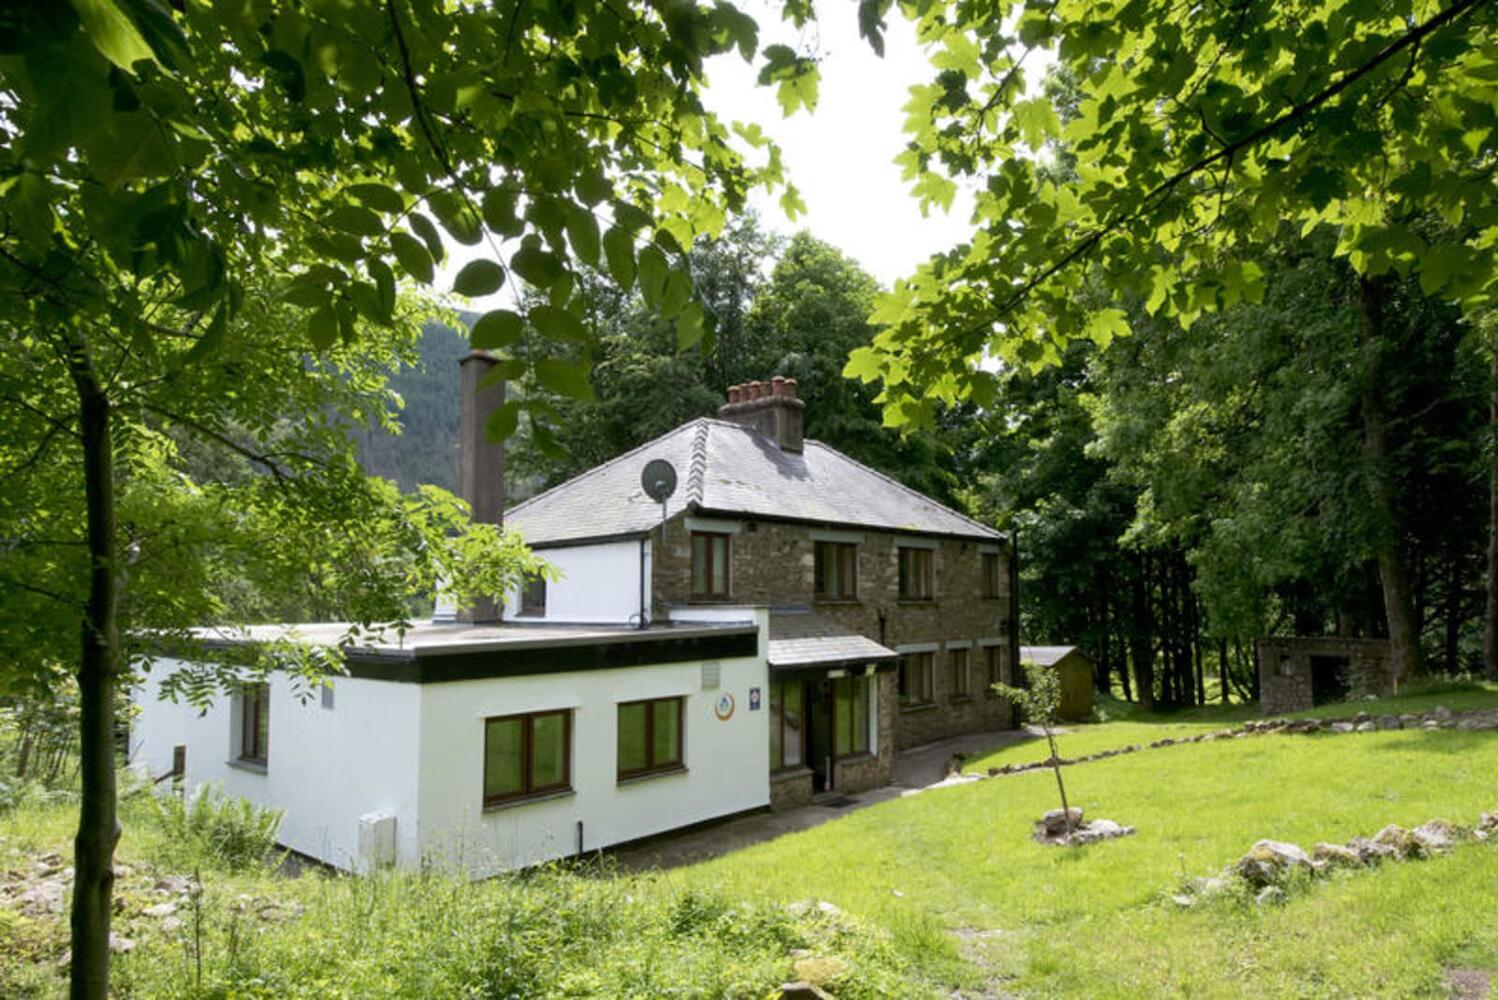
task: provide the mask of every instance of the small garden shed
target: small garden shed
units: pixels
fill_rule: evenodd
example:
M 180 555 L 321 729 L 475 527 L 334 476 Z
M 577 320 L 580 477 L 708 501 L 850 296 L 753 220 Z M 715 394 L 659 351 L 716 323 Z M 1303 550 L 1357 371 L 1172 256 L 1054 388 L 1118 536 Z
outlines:
M 1020 662 L 1033 662 L 1039 666 L 1053 668 L 1059 672 L 1061 680 L 1061 701 L 1058 714 L 1062 720 L 1079 721 L 1089 718 L 1093 705 L 1093 660 L 1077 646 L 1020 646 Z

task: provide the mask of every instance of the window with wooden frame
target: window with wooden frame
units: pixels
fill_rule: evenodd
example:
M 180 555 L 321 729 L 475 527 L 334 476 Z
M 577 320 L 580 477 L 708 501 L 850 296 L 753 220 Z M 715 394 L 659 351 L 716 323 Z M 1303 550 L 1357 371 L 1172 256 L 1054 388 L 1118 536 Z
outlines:
M 988 685 L 986 693 L 992 697 L 998 697 L 997 693 L 992 690 L 992 685 L 1003 682 L 1002 671 L 1002 647 L 998 645 L 990 645 L 983 648 L 986 680 Z
M 1000 557 L 998 553 L 981 553 L 981 596 L 985 599 L 995 599 L 1000 597 Z
M 901 546 L 898 550 L 898 595 L 900 600 L 921 601 L 933 600 L 934 595 L 934 552 L 930 549 Z
M 966 648 L 948 649 L 949 687 L 949 697 L 953 699 L 968 699 L 971 695 L 969 650 Z
M 239 760 L 264 765 L 268 763 L 269 721 L 270 717 L 269 686 L 266 682 L 246 686 L 240 694 L 240 739 Z
M 770 718 L 771 770 L 784 770 L 804 766 L 804 686 L 801 680 L 772 680 L 770 687 Z
M 545 578 L 538 575 L 527 579 L 522 586 L 519 615 L 525 617 L 544 617 L 546 613 L 547 585 Z
M 569 709 L 495 717 L 485 719 L 483 802 L 486 807 L 549 794 L 570 790 L 572 713 Z
M 864 676 L 836 678 L 833 687 L 833 709 L 834 755 L 839 758 L 868 752 L 870 748 L 869 727 L 870 679 Z
M 844 543 L 819 541 L 815 543 L 814 598 L 822 601 L 855 600 L 858 592 L 857 579 L 857 546 L 852 543 Z
M 681 769 L 683 765 L 683 739 L 684 697 L 672 697 L 618 704 L 617 721 L 617 777 L 622 779 Z
M 691 597 L 697 600 L 721 600 L 730 597 L 731 579 L 730 569 L 731 549 L 731 536 L 725 533 L 707 532 L 692 532 L 691 539 L 692 576 Z
M 928 705 L 934 703 L 933 666 L 934 656 L 931 652 L 905 653 L 900 660 L 898 675 L 898 701 L 901 708 Z

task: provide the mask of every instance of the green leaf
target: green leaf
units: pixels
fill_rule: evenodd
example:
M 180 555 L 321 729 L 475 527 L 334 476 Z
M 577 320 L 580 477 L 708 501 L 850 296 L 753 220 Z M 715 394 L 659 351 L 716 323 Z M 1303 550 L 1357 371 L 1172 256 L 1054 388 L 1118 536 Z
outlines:
M 420 241 L 402 231 L 391 234 L 390 240 L 392 251 L 402 268 L 412 277 L 423 283 L 430 284 L 434 276 L 434 268 L 432 260 L 427 250 Z
M 842 372 L 844 378 L 857 379 L 864 383 L 870 383 L 879 377 L 883 370 L 879 355 L 873 347 L 863 346 L 852 350 Z
M 648 245 L 640 251 L 638 260 L 640 289 L 647 305 L 651 308 L 658 308 L 662 298 L 666 281 L 670 270 L 669 265 L 663 253 L 653 245 Z
M 439 263 L 444 259 L 445 251 L 440 233 L 432 221 L 420 213 L 414 212 L 409 215 L 409 224 L 418 237 L 424 242 L 433 261 Z
M 602 237 L 602 246 L 607 262 L 609 273 L 621 289 L 626 291 L 633 285 L 636 274 L 633 239 L 628 232 L 614 225 Z
M 592 212 L 568 201 L 564 207 L 565 215 L 564 222 L 568 239 L 575 254 L 585 263 L 591 267 L 597 267 L 600 261 L 600 235 L 598 223 Z
M 512 257 L 510 263 L 512 268 L 521 278 L 534 287 L 540 289 L 547 289 L 560 278 L 565 269 L 560 257 L 541 248 L 539 239 L 533 235 L 526 238 L 521 247 Z
M 1099 348 L 1106 349 L 1116 337 L 1127 336 L 1130 330 L 1126 314 L 1123 310 L 1115 308 L 1105 308 L 1096 311 L 1089 317 L 1084 336 L 1096 343 Z
M 336 343 L 339 333 L 339 320 L 331 304 L 316 310 L 309 315 L 308 324 L 308 331 L 313 347 L 320 351 L 329 349 Z
M 497 234 L 507 237 L 519 236 L 524 230 L 524 224 L 517 214 L 518 193 L 512 189 L 500 188 L 493 188 L 485 192 L 482 203 L 482 212 L 484 220 L 488 227 Z
M 508 347 L 521 339 L 524 329 L 524 320 L 520 315 L 510 310 L 500 309 L 484 313 L 470 328 L 470 341 L 472 348 L 490 350 Z
M 462 268 L 455 277 L 453 291 L 472 298 L 491 294 L 499 290 L 504 283 L 505 275 L 503 268 L 496 262 L 485 259 L 479 259 L 469 263 Z
M 367 182 L 351 185 L 345 193 L 371 208 L 382 213 L 392 214 L 404 211 L 405 207 L 404 199 L 395 189 L 382 183 Z
M 320 273 L 308 272 L 298 276 L 288 283 L 281 295 L 281 300 L 288 304 L 302 308 L 316 308 L 329 304 L 331 299 L 326 276 Z
M 327 222 L 335 228 L 356 236 L 377 236 L 384 233 L 385 227 L 382 219 L 376 213 L 365 207 L 354 205 L 342 205 L 332 211 L 327 217 Z
M 112 0 L 72 0 L 72 5 L 82 24 L 84 33 L 99 52 L 113 64 L 126 71 L 131 71 L 138 60 L 154 61 L 154 53 L 131 18 Z
M 553 340 L 571 341 L 586 340 L 588 335 L 587 329 L 580 319 L 567 310 L 553 305 L 542 304 L 534 307 L 528 313 L 529 319 L 539 332 Z
M 508 400 L 490 414 L 485 425 L 485 434 L 487 439 L 492 442 L 498 442 L 506 440 L 513 435 L 518 425 L 520 409 L 519 403 L 514 400 Z
M 1033 150 L 1039 150 L 1048 139 L 1059 136 L 1061 128 L 1060 120 L 1050 100 L 1042 96 L 1018 102 L 1012 106 L 1012 116 L 1014 124 L 1026 144 Z
M 396 284 L 394 275 L 389 265 L 379 258 L 372 258 L 366 262 L 366 268 L 375 283 L 380 314 L 387 323 L 393 318 L 396 296 Z
M 534 369 L 537 380 L 545 388 L 569 398 L 585 401 L 592 400 L 593 393 L 584 368 L 577 364 L 559 358 L 544 358 L 537 361 Z
M 704 316 L 702 306 L 696 302 L 689 302 L 678 317 L 676 324 L 677 345 L 679 351 L 684 351 L 696 345 L 702 340 L 704 332 Z
M 667 319 L 677 317 L 691 300 L 693 289 L 690 277 L 681 269 L 672 269 L 669 274 L 662 291 L 660 310 L 662 316 Z
M 483 227 L 482 220 L 464 195 L 456 192 L 444 191 L 430 196 L 429 202 L 444 229 L 459 243 L 468 246 L 477 245 L 483 238 Z

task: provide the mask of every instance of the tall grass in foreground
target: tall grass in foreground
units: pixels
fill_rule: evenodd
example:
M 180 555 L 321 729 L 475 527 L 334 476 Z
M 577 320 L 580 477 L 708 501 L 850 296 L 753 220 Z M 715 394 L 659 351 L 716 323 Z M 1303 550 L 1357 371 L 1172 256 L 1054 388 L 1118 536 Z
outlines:
M 193 823 L 193 805 L 158 807 L 145 795 L 127 799 L 116 932 L 134 942 L 131 951 L 113 957 L 116 997 L 187 998 L 224 997 L 762 997 L 797 975 L 798 958 L 814 958 L 827 987 L 841 998 L 937 995 L 913 973 L 898 935 L 810 901 L 794 904 L 739 900 L 707 887 L 681 888 L 652 876 L 623 876 L 598 865 L 579 870 L 554 866 L 475 884 L 453 872 L 387 872 L 355 878 L 313 869 L 294 879 L 219 849 L 210 811 L 252 831 L 255 823 L 239 824 L 233 803 L 218 800 Z M 0 904 L 0 997 L 58 997 L 65 992 L 66 919 L 63 913 L 28 918 Z M 40 851 L 65 851 L 72 815 L 66 805 L 25 805 L 0 814 L 0 870 L 30 871 Z M 159 886 L 173 879 L 193 887 L 165 893 Z M 163 899 L 175 908 L 163 915 Z

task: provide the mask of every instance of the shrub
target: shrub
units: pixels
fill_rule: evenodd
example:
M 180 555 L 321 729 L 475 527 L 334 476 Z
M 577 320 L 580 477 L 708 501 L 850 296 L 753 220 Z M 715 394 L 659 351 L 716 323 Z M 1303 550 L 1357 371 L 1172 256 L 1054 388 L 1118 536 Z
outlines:
M 189 796 L 168 795 L 155 799 L 157 816 L 169 839 L 196 857 L 202 857 L 233 870 L 239 870 L 265 862 L 273 847 L 284 812 L 259 806 L 243 798 L 224 796 L 215 784 L 202 784 Z

